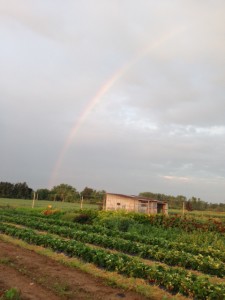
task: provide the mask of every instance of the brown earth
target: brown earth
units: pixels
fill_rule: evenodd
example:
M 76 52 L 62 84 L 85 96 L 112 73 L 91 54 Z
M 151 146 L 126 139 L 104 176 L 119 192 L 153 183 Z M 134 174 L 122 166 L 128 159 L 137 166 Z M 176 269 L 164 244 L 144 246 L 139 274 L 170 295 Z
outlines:
M 15 287 L 21 291 L 21 299 L 40 300 L 51 300 L 68 299 L 85 300 L 90 299 L 103 300 L 116 300 L 120 299 L 129 300 L 143 300 L 147 298 L 131 291 L 125 291 L 121 289 L 108 286 L 101 279 L 96 278 L 77 269 L 64 266 L 58 262 L 47 257 L 40 255 L 33 251 L 21 248 L 18 246 L 0 240 L 0 296 L 3 291 Z

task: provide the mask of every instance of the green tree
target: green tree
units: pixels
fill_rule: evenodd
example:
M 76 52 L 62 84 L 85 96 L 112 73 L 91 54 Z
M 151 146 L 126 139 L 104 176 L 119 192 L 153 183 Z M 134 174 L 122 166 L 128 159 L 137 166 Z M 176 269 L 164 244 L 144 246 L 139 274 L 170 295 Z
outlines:
M 98 190 L 100 191 L 96 191 L 95 196 L 96 201 L 101 202 L 103 201 L 104 196 L 106 193 L 106 191 L 104 190 Z
M 90 201 L 94 199 L 95 197 L 95 192 L 97 192 L 93 189 L 88 187 L 85 187 L 83 191 L 81 191 L 81 194 L 84 200 L 88 200 Z
M 79 200 L 79 194 L 75 188 L 70 185 L 66 184 L 61 184 L 57 186 L 54 186 L 52 190 L 51 189 L 51 193 L 52 195 L 54 200 L 58 200 L 64 202 L 74 202 L 78 200 Z
M 30 199 L 32 198 L 32 194 L 33 190 L 30 188 L 28 186 L 26 182 L 22 183 L 18 183 L 14 184 L 14 190 L 13 188 L 14 197 L 18 199 Z
M 51 194 L 50 190 L 49 190 L 45 188 L 46 189 L 42 188 L 44 189 L 39 189 L 37 190 L 38 200 L 50 200 L 50 196 Z
M 3 198 L 13 198 L 14 196 L 14 184 L 7 182 L 0 182 L 0 197 Z
M 98 203 L 103 201 L 103 198 L 106 192 L 103 190 L 98 191 L 94 189 L 87 187 L 86 186 L 82 192 L 81 191 L 81 195 L 85 201 L 86 200 L 87 200 L 93 203 L 99 202 Z

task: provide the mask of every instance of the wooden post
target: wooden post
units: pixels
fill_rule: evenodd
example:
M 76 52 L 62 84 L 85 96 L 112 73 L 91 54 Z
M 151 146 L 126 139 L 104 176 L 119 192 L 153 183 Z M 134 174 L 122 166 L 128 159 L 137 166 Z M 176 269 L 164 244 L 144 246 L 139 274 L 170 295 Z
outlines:
M 106 210 L 106 193 L 103 197 L 103 210 Z
M 83 196 L 81 196 L 81 200 L 80 207 L 81 211 L 83 208 Z
M 32 208 L 34 208 L 35 200 L 36 196 L 36 192 L 35 191 L 33 195 Z
M 183 201 L 183 208 L 182 209 L 183 215 L 184 217 L 185 207 L 185 203 Z

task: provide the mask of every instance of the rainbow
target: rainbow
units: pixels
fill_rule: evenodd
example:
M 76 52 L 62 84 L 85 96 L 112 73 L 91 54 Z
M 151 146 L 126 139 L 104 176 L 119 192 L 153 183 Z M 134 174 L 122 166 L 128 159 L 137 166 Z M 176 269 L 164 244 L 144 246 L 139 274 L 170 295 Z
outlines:
M 60 152 L 51 174 L 48 186 L 50 188 L 55 184 L 58 173 L 63 163 L 64 158 L 77 133 L 79 129 L 85 121 L 93 109 L 101 100 L 104 95 L 114 86 L 117 81 L 137 63 L 154 49 L 158 48 L 171 39 L 184 31 L 187 28 L 181 28 L 181 29 L 173 31 L 161 37 L 161 38 L 142 49 L 127 63 L 121 67 L 102 85 L 94 96 L 88 103 L 82 112 L 79 117 L 74 123 L 72 127 Z

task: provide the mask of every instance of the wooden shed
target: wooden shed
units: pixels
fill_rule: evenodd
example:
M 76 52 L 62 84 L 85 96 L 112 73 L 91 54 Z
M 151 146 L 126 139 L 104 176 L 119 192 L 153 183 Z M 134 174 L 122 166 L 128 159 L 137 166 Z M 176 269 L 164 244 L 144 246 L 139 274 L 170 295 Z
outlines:
M 106 210 L 117 210 L 122 209 L 128 211 L 132 211 L 140 213 L 151 214 L 158 214 L 156 213 L 168 214 L 168 206 L 167 202 L 159 201 L 154 199 L 150 199 L 145 197 L 137 196 L 131 196 L 119 194 L 107 193 L 106 192 L 103 204 L 103 209 Z

